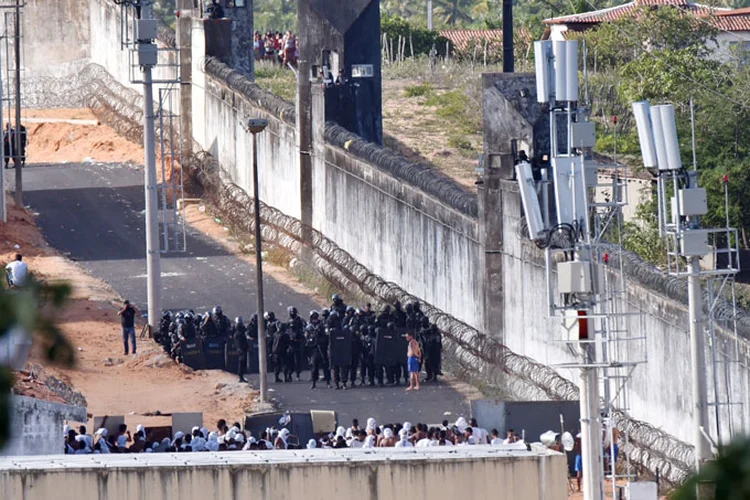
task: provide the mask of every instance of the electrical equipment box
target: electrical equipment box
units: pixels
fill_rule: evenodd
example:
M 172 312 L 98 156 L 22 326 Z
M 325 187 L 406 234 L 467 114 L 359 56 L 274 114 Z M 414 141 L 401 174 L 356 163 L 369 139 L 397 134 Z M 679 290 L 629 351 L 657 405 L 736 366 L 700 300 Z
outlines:
M 705 215 L 708 211 L 706 190 L 703 188 L 694 188 L 690 189 L 684 189 L 678 190 L 678 197 L 681 216 L 694 216 Z
M 708 230 L 687 230 L 681 233 L 680 244 L 680 252 L 682 256 L 688 257 L 695 256 L 702 257 L 706 255 L 711 251 L 708 242 Z
M 644 481 L 638 481 L 636 482 L 631 482 L 627 484 L 627 492 L 626 496 L 627 500 L 657 500 L 658 496 L 658 491 L 656 482 Z
M 591 262 L 584 262 L 574 261 L 572 262 L 561 262 L 557 264 L 558 280 L 558 290 L 560 294 L 573 293 L 592 293 L 592 283 Z
M 596 145 L 595 124 L 590 121 L 584 121 L 582 122 L 576 122 L 572 124 L 572 145 L 576 148 L 591 148 Z
M 562 333 L 564 341 L 573 342 L 577 342 L 583 340 L 587 340 L 589 337 L 589 327 L 588 312 L 584 310 L 566 310 L 565 315 L 562 319 Z
M 135 40 L 153 40 L 157 39 L 157 19 L 137 19 L 135 25 Z
M 536 184 L 531 166 L 528 162 L 522 162 L 515 166 L 523 206 L 530 238 L 534 240 L 540 239 L 544 230 L 544 222 L 542 217 L 540 205 L 536 190 Z
M 149 66 L 153 67 L 157 65 L 158 61 L 158 50 L 156 44 L 152 43 L 148 44 L 138 44 L 138 63 L 140 67 Z

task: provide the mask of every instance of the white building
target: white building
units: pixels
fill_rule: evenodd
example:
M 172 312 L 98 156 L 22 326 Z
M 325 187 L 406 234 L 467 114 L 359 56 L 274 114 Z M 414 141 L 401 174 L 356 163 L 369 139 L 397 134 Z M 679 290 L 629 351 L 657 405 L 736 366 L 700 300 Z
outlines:
M 612 22 L 634 15 L 640 8 L 652 8 L 662 6 L 673 6 L 683 11 L 705 19 L 712 24 L 719 30 L 716 39 L 719 50 L 715 51 L 715 56 L 720 59 L 725 60 L 729 57 L 733 50 L 740 49 L 750 52 L 750 8 L 736 9 L 719 8 L 686 0 L 634 0 L 620 5 L 600 10 L 551 18 L 544 21 L 547 26 L 547 31 L 544 38 L 554 40 L 565 40 L 571 32 L 582 32 L 596 27 L 601 23 Z

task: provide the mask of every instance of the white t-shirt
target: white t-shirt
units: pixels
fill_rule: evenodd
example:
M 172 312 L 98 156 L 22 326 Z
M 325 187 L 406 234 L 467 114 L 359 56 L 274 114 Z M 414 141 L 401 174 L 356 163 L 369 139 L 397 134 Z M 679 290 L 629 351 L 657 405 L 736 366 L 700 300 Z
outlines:
M 396 442 L 395 447 L 413 447 L 414 445 L 410 442 L 407 440 L 398 440 L 400 441 Z
M 25 286 L 28 271 L 28 267 L 25 262 L 16 260 L 6 265 L 6 269 L 10 270 L 10 274 L 11 284 L 15 286 Z
M 415 446 L 418 447 L 426 447 L 430 446 L 431 439 L 425 438 L 418 441 Z
M 353 439 L 349 444 L 349 447 L 352 448 L 362 448 L 364 444 L 364 442 L 357 439 Z
M 505 443 L 507 440 L 502 439 L 498 437 L 499 438 L 493 438 L 491 441 L 491 445 L 494 446 L 499 446 L 507 443 Z
M 488 434 L 487 430 L 483 428 L 473 427 L 473 436 L 475 439 L 475 444 L 487 444 L 487 440 Z

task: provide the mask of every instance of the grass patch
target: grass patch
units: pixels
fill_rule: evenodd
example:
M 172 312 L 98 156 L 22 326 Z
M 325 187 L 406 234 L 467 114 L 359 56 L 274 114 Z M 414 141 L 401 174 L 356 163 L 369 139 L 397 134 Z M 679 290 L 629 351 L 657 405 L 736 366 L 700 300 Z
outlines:
M 470 140 L 463 136 L 459 135 L 451 135 L 448 139 L 448 145 L 453 148 L 457 149 L 460 155 L 468 159 L 473 159 L 477 158 L 478 152 Z
M 461 150 L 467 149 L 465 150 L 473 149 L 472 143 L 467 139 L 463 137 L 459 136 L 451 136 L 448 140 L 448 146 Z
M 255 72 L 256 83 L 262 88 L 290 102 L 295 102 L 296 98 L 297 84 L 295 74 L 287 68 L 275 65 L 268 61 L 256 61 Z
M 433 93 L 433 89 L 431 85 L 427 83 L 423 83 L 421 84 L 413 85 L 405 88 L 404 92 L 405 96 L 410 98 L 419 97 L 425 97 L 430 95 Z
M 270 263 L 279 267 L 287 268 L 294 257 L 294 255 L 286 249 L 276 245 L 265 243 L 263 247 L 265 250 L 266 255 L 265 260 Z
M 424 105 L 432 106 L 437 108 L 436 112 L 437 116 L 447 119 L 452 119 L 463 118 L 469 105 L 469 100 L 465 93 L 457 90 L 450 91 L 438 94 L 436 93 L 428 97 Z

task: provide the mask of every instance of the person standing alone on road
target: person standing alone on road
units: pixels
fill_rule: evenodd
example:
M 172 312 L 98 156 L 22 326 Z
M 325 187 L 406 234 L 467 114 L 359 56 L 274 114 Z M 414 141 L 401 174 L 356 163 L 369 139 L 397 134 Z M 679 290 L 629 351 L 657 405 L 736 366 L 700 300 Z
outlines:
M 421 361 L 421 350 L 418 343 L 412 333 L 407 333 L 406 338 L 408 342 L 407 357 L 408 355 L 408 369 L 410 376 L 410 386 L 405 390 L 407 391 L 420 390 L 419 371 L 419 365 Z
M 135 318 L 136 314 L 140 315 L 140 311 L 130 304 L 129 300 L 124 300 L 124 307 L 118 311 L 118 314 L 121 318 L 122 331 L 124 347 L 124 353 L 127 357 L 129 353 L 128 339 L 130 338 L 132 343 L 132 351 L 134 356 L 136 353 Z

